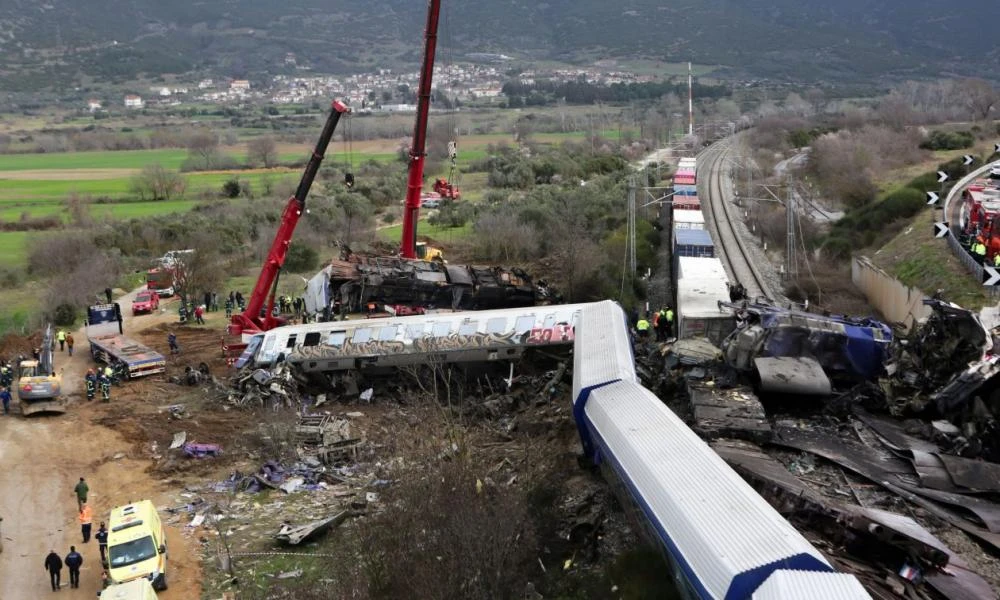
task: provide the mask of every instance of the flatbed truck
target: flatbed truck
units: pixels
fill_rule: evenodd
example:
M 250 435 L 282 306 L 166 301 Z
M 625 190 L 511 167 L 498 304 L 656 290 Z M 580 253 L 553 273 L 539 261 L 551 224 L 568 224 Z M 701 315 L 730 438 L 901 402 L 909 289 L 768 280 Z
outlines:
M 148 347 L 124 336 L 123 331 L 121 310 L 118 303 L 112 303 L 89 306 L 86 330 L 92 358 L 96 361 L 114 367 L 123 365 L 122 374 L 131 378 L 166 372 L 166 360 L 163 355 Z

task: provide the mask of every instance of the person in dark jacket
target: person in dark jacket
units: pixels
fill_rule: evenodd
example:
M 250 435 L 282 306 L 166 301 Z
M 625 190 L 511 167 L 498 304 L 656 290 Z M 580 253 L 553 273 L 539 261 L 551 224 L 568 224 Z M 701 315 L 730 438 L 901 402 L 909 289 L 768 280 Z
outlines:
M 83 557 L 75 550 L 75 546 L 71 546 L 70 552 L 65 558 L 64 562 L 69 571 L 71 588 L 79 588 L 80 567 L 82 566 L 83 561 Z
M 52 549 L 47 556 L 44 563 L 45 569 L 49 572 L 52 589 L 54 591 L 58 591 L 60 587 L 61 573 L 63 562 L 57 553 Z
M 99 545 L 100 556 L 102 564 L 106 561 L 106 557 L 108 537 L 108 533 L 105 522 L 101 522 L 98 530 L 94 536 Z

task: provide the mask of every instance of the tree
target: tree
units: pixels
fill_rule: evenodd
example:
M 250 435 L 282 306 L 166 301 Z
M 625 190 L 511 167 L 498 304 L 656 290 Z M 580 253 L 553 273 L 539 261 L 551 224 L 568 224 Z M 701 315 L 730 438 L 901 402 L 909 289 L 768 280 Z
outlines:
M 201 298 L 200 294 L 219 290 L 227 275 L 222 258 L 218 250 L 218 242 L 211 234 L 197 234 L 184 244 L 188 248 L 195 249 L 193 253 L 187 255 L 175 264 L 175 288 L 183 301 Z
M 215 133 L 207 131 L 203 131 L 194 134 L 189 138 L 188 143 L 189 158 L 193 164 L 203 169 L 210 169 L 215 167 L 218 162 L 219 148 L 219 139 Z
M 134 175 L 130 183 L 130 191 L 143 201 L 148 200 L 154 201 L 167 200 L 183 196 L 186 186 L 186 181 L 180 174 L 166 169 L 161 165 L 157 163 L 145 166 L 138 175 Z
M 960 93 L 964 98 L 966 104 L 975 120 L 984 120 L 988 119 L 990 113 L 998 101 L 998 92 L 992 85 L 983 79 L 970 78 L 962 81 L 960 87 Z
M 272 168 L 278 164 L 278 159 L 277 144 L 274 138 L 269 136 L 265 136 L 250 140 L 247 145 L 247 157 L 248 163 L 253 166 L 262 165 L 266 168 Z

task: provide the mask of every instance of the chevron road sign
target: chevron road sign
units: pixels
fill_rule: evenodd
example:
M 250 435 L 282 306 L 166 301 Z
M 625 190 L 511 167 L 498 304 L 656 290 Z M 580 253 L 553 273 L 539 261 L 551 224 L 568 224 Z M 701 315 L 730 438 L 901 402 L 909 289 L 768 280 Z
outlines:
M 982 285 L 991 287 L 997 285 L 1000 281 L 1000 272 L 997 268 L 989 266 L 984 266 L 984 281 Z
M 928 197 L 927 205 L 932 205 L 937 203 L 939 199 L 939 195 L 935 192 L 931 191 L 927 191 L 926 193 Z
M 941 183 L 945 182 L 948 178 L 948 174 L 942 171 L 937 171 L 938 177 L 938 182 Z
M 942 238 L 946 236 L 949 232 L 949 222 L 945 221 L 946 222 L 938 222 L 934 223 L 934 238 Z

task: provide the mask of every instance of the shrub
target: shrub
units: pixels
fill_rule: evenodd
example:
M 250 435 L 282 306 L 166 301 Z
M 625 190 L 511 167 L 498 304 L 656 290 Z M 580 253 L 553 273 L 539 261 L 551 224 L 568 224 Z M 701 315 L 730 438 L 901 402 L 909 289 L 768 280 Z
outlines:
M 233 178 L 224 182 L 222 186 L 222 196 L 229 198 L 236 198 L 240 195 L 241 187 L 239 180 L 235 178 Z
M 974 136 L 972 132 L 968 131 L 949 132 L 939 130 L 931 133 L 920 145 L 921 148 L 932 150 L 954 150 L 972 147 L 974 143 Z
M 77 316 L 77 309 L 74 305 L 67 303 L 62 303 L 55 307 L 52 316 L 53 323 L 58 326 L 70 326 L 75 323 Z
M 319 261 L 319 254 L 314 248 L 301 244 L 292 243 L 287 253 L 284 268 L 287 272 L 298 273 L 310 271 L 314 269 Z

